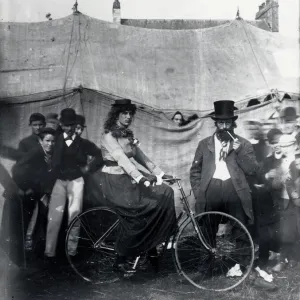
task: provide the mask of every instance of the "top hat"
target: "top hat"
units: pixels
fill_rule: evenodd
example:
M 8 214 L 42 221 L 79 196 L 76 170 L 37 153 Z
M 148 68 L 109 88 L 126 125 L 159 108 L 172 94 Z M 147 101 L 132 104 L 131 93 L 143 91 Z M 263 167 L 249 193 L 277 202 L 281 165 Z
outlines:
M 85 122 L 85 117 L 82 115 L 78 115 L 77 113 L 76 118 L 76 125 L 79 125 L 83 127 L 86 127 Z
M 122 99 L 115 100 L 115 103 L 111 105 L 113 105 L 113 106 L 128 105 L 132 105 L 131 100 L 129 99 L 124 99 L 126 98 Z
M 234 106 L 234 101 L 228 100 L 221 100 L 219 101 L 214 102 L 214 109 L 215 107 L 214 114 L 210 117 L 214 120 L 220 120 L 220 119 L 224 120 L 231 119 L 234 121 L 239 117 L 234 115 L 234 110 L 236 110 Z
M 285 119 L 283 120 L 287 122 L 291 121 L 295 121 L 296 120 L 298 116 L 296 112 L 296 109 L 293 107 L 287 107 L 283 109 L 280 114 L 280 118 Z
M 76 122 L 76 114 L 74 110 L 75 109 L 70 108 L 66 108 L 61 111 L 60 122 L 65 125 L 74 125 Z

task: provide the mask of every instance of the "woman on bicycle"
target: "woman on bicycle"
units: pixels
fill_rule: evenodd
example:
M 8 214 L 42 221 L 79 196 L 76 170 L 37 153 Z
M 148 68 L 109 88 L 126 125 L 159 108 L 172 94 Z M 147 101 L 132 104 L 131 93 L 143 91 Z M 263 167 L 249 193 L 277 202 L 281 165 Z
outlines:
M 118 256 L 114 266 L 115 270 L 127 273 L 132 271 L 128 263 L 128 259 L 135 257 L 144 252 L 148 252 L 148 256 L 157 254 L 156 247 L 159 243 L 165 242 L 172 233 L 176 219 L 174 203 L 174 191 L 168 186 L 162 183 L 162 179 L 171 177 L 164 174 L 162 170 L 149 160 L 139 147 L 138 143 L 129 127 L 136 112 L 136 106 L 128 99 L 116 100 L 108 114 L 107 119 L 104 125 L 104 133 L 101 140 L 101 147 L 104 163 L 100 177 L 104 197 L 108 205 L 116 211 L 120 218 L 120 233 L 116 243 L 116 249 Z M 152 173 L 150 174 L 142 173 L 130 159 L 133 158 L 139 163 Z

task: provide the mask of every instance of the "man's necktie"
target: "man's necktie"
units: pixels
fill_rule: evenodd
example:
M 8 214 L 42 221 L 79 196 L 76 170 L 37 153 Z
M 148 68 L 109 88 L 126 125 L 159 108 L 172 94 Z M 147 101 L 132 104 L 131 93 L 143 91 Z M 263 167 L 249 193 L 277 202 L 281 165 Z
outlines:
M 227 155 L 227 150 L 226 152 L 227 148 L 226 150 L 227 146 L 227 142 L 222 142 L 221 145 L 222 143 L 222 147 L 220 151 L 219 161 L 223 161 L 222 160 L 224 161 Z

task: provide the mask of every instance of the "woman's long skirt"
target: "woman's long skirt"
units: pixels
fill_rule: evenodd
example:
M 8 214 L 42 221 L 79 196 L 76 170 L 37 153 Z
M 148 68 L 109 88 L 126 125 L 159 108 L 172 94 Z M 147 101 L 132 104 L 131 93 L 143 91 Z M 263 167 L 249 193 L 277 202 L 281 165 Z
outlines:
M 98 191 L 102 189 L 103 197 L 101 203 L 113 209 L 120 216 L 120 232 L 116 244 L 116 250 L 119 255 L 126 256 L 135 256 L 143 252 L 147 251 L 161 243 L 171 236 L 176 228 L 176 216 L 174 202 L 174 192 L 172 188 L 165 184 L 147 187 L 132 182 L 132 178 L 126 174 L 120 175 L 109 174 L 100 172 L 93 173 L 93 181 L 98 183 Z M 97 189 L 94 183 L 92 187 Z

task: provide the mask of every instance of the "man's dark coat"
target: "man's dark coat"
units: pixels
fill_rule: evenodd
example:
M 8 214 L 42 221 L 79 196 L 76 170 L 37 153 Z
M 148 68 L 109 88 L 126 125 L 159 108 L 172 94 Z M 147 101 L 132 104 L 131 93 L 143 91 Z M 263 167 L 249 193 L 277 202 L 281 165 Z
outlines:
M 255 175 L 259 168 L 254 154 L 253 147 L 250 142 L 240 136 L 236 136 L 241 143 L 240 147 L 236 150 L 233 149 L 233 143 L 231 140 L 228 154 L 225 160 L 227 165 L 228 170 L 232 180 L 233 185 L 242 203 L 245 213 L 253 221 L 253 214 L 251 192 L 246 177 L 248 175 Z M 204 212 L 206 208 L 206 192 L 209 184 L 216 170 L 215 159 L 215 150 L 214 135 L 200 141 L 197 148 L 192 166 L 190 170 L 190 180 L 194 195 L 196 199 L 195 210 L 196 208 L 196 213 Z

